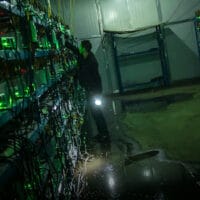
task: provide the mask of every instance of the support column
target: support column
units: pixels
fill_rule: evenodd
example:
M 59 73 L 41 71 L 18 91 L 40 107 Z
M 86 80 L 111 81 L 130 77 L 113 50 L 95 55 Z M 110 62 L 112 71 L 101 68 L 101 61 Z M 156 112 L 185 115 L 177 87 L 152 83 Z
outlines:
M 162 25 L 157 25 L 159 26 L 156 26 L 157 39 L 159 47 L 159 53 L 162 69 L 163 78 L 164 86 L 169 86 L 170 84 L 170 76 L 169 65 L 167 52 L 165 43 L 165 39 L 164 28 Z

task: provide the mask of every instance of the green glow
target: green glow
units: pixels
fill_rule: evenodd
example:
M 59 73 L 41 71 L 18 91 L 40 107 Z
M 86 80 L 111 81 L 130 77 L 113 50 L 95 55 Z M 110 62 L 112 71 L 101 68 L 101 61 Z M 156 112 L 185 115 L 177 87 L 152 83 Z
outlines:
M 31 19 L 30 24 L 30 28 L 31 32 L 32 42 L 37 42 L 38 41 L 37 36 L 37 30 L 35 25 L 33 21 Z
M 3 102 L 0 102 L 0 109 L 4 108 L 3 107 Z
M 4 156 L 8 157 L 9 156 L 13 155 L 14 151 L 14 149 L 12 148 L 7 148 L 5 152 L 4 151 Z
M 56 49 L 58 50 L 59 49 L 59 45 L 58 40 L 55 45 L 56 45 Z
M 51 48 L 51 45 L 46 36 L 45 35 L 42 39 L 41 37 L 41 41 L 39 43 L 39 47 L 41 48 L 45 48 L 46 49 Z
M 77 60 L 75 59 L 71 62 L 75 65 L 77 64 Z
M 42 48 L 43 48 L 43 44 L 41 43 L 39 43 L 39 47 Z
M 30 90 L 28 86 L 24 89 L 25 96 L 29 96 L 30 92 Z
M 82 45 L 80 45 L 79 52 L 81 54 L 85 53 L 84 52 L 84 47 L 83 49 Z
M 24 88 L 24 95 L 26 96 L 30 96 L 30 87 L 28 86 Z M 36 87 L 34 83 L 32 83 L 32 85 L 31 85 L 34 92 L 36 89 Z
M 16 42 L 14 37 L 1 37 L 1 43 L 2 47 L 6 49 L 9 48 L 15 48 L 16 46 Z
M 33 91 L 37 90 L 36 89 L 36 87 L 34 83 L 32 85 Z
M 32 190 L 32 186 L 29 182 L 28 184 L 24 185 L 24 188 L 27 190 Z
M 16 91 L 15 94 L 16 97 L 20 97 L 20 95 L 19 91 Z
M 65 27 L 62 25 L 60 25 L 60 29 L 62 33 L 63 32 L 64 34 L 65 30 Z
M 9 105 L 11 106 L 13 103 L 13 101 L 11 97 L 9 97 Z
M 58 48 L 59 50 L 59 45 L 58 40 L 57 40 L 55 31 L 53 29 L 52 34 L 52 39 L 54 44 L 57 50 Z
M 48 48 L 51 48 L 51 45 L 49 41 L 48 44 Z
M 5 42 L 4 43 L 3 41 L 2 46 L 7 47 L 9 47 L 9 43 Z

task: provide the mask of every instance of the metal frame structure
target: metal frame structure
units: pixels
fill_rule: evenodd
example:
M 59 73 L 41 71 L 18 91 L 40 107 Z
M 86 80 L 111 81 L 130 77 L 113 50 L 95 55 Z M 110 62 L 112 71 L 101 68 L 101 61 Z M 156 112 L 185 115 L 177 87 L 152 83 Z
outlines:
M 128 54 L 128 56 L 132 56 L 136 55 L 145 56 L 154 53 L 158 53 L 159 55 L 162 71 L 162 80 L 158 82 L 157 87 L 164 86 L 169 86 L 170 84 L 170 76 L 169 65 L 166 47 L 165 42 L 165 33 L 164 26 L 162 25 L 158 25 L 154 27 L 155 29 L 157 42 L 158 44 L 158 48 L 151 51 L 138 52 L 133 54 Z M 115 32 L 110 32 L 111 37 L 112 45 L 114 56 L 115 65 L 115 69 L 117 80 L 119 91 L 119 93 L 123 93 L 125 89 L 122 83 L 122 79 L 119 62 L 119 56 L 117 50 L 117 48 L 115 38 Z M 150 88 L 155 87 L 155 83 L 154 86 L 153 86 L 151 82 L 147 83 L 143 83 L 137 84 L 137 86 L 140 85 L 141 87 L 145 84 L 145 88 Z M 134 87 L 135 85 L 133 85 L 133 89 L 134 91 Z M 123 34 L 125 33 L 120 33 Z

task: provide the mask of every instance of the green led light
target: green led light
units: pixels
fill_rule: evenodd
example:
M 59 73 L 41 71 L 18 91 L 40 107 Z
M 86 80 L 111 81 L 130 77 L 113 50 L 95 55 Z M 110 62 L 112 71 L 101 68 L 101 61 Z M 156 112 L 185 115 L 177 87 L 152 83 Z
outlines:
M 32 42 L 37 42 L 38 41 L 37 36 L 37 30 L 35 25 L 33 21 L 31 19 L 30 23 L 30 27 L 31 33 Z
M 60 29 L 62 33 L 63 32 L 64 34 L 65 30 L 65 27 L 62 25 L 60 25 Z
M 32 86 L 34 92 L 36 89 L 36 87 L 34 83 L 32 83 Z
M 32 190 L 32 186 L 29 182 L 28 184 L 25 184 L 24 187 L 26 190 Z
M 77 60 L 73 60 L 72 62 L 75 66 L 77 64 Z
M 39 47 L 42 48 L 43 48 L 43 44 L 41 43 L 39 43 Z
M 9 97 L 9 105 L 11 106 L 13 103 L 13 101 L 11 97 Z
M 51 48 L 51 45 L 48 41 L 48 48 Z
M 1 43 L 2 47 L 7 49 L 8 48 L 15 48 L 16 46 L 16 42 L 14 37 L 1 37 Z
M 6 42 L 2 42 L 2 46 L 7 47 L 9 47 L 9 43 Z
M 4 155 L 7 157 L 13 155 L 14 151 L 14 149 L 12 148 L 7 148 L 5 152 L 4 150 Z
M 57 40 L 55 31 L 53 29 L 52 34 L 52 39 L 54 44 L 57 50 L 58 48 L 59 50 L 59 45 L 58 40 Z
M 30 90 L 28 86 L 24 89 L 24 92 L 27 97 L 30 93 Z
M 0 102 L 0 109 L 4 108 L 3 107 L 3 102 Z
M 16 97 L 20 97 L 20 95 L 19 91 L 16 91 L 15 94 Z

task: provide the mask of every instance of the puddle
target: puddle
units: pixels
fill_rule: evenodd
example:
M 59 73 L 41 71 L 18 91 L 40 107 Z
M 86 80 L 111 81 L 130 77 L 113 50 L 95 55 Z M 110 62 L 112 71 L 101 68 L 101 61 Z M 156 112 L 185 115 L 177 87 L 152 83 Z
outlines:
M 99 159 L 92 161 L 89 164 L 87 168 L 88 173 L 86 179 L 86 187 L 79 199 L 86 200 L 100 200 L 123 199 L 146 200 L 144 199 L 157 200 L 193 199 L 194 194 L 198 195 L 200 200 L 200 191 L 196 187 L 195 183 L 187 170 L 182 165 L 165 160 L 166 158 L 162 152 L 156 149 L 144 152 L 141 152 L 141 148 L 137 148 L 137 152 L 134 151 L 135 143 L 128 138 L 126 138 L 120 126 L 117 116 L 124 110 L 132 110 L 135 112 L 144 112 L 155 111 L 160 109 L 164 109 L 169 105 L 173 103 L 189 100 L 193 98 L 193 93 L 179 93 L 181 94 L 168 95 L 154 98 L 134 100 L 112 101 L 109 108 L 104 112 L 108 113 L 107 117 L 109 126 L 117 124 L 117 127 L 112 134 L 111 141 L 111 150 L 112 150 L 105 159 Z M 105 144 L 99 144 L 99 151 L 105 155 L 103 151 L 108 151 L 110 147 Z M 110 118 L 109 111 L 112 114 Z M 95 150 L 98 146 L 94 146 Z M 114 119 L 117 122 L 113 123 Z M 120 146 L 116 144 L 122 144 Z
M 91 167 L 87 170 L 92 169 L 91 173 L 87 177 L 87 186 L 80 199 L 95 200 L 104 200 L 118 199 L 116 200 L 124 199 L 128 200 L 130 199 L 139 200 L 143 200 L 147 199 L 152 200 L 172 200 L 179 199 L 184 200 L 193 199 L 194 195 L 200 197 L 200 191 L 193 179 L 188 172 L 181 163 L 167 160 L 160 161 L 158 160 L 152 160 L 151 158 L 158 155 L 159 151 L 157 150 L 151 150 L 153 151 L 145 152 L 134 156 L 131 158 L 135 161 L 128 165 L 118 165 L 118 163 L 112 162 L 112 159 L 98 160 L 98 162 L 94 160 L 94 163 L 89 164 L 95 167 Z

